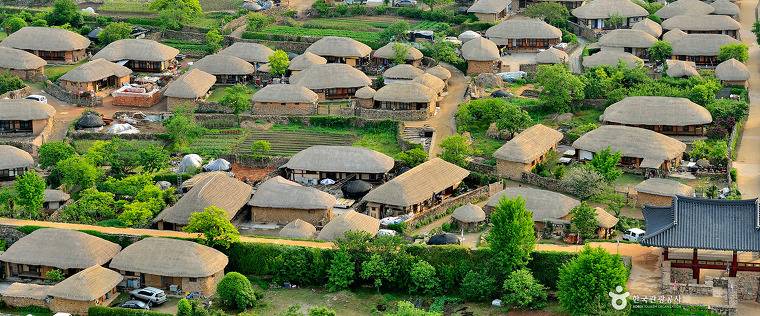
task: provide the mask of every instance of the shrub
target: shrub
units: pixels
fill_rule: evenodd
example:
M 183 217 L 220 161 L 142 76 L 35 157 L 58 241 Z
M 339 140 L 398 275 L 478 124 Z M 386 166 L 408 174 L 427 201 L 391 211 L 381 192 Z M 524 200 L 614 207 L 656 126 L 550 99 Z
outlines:
M 19 77 L 14 75 L 9 72 L 0 72 L 0 94 L 3 94 L 7 92 L 17 90 L 23 88 L 25 85 L 23 81 Z
M 583 315 L 600 314 L 611 310 L 610 299 L 607 293 L 615 291 L 618 286 L 623 287 L 627 284 L 628 272 L 619 255 L 612 255 L 602 248 L 585 246 L 575 259 L 563 266 L 561 270 L 557 296 L 564 310 L 573 315 Z
M 469 271 L 465 276 L 462 282 L 460 291 L 463 298 L 469 301 L 486 301 L 492 299 L 496 288 L 496 280 L 489 275 L 473 271 Z
M 576 257 L 576 253 L 548 251 L 535 251 L 531 253 L 531 260 L 527 266 L 527 268 L 531 271 L 533 276 L 543 285 L 550 289 L 556 289 L 560 269 L 565 263 L 569 262 Z
M 252 143 L 251 148 L 251 152 L 254 157 L 259 158 L 266 156 L 271 150 L 271 144 L 269 141 L 265 140 L 257 140 Z
M 170 314 L 151 311 L 142 310 L 130 309 L 115 307 L 93 306 L 88 308 L 88 315 L 91 316 L 174 316 Z
M 522 269 L 511 272 L 503 284 L 503 292 L 502 301 L 508 306 L 519 309 L 540 309 L 546 306 L 547 300 L 547 293 L 543 285 L 537 282 L 529 270 Z
M 561 179 L 560 182 L 571 194 L 575 195 L 584 200 L 603 191 L 606 187 L 606 183 L 602 175 L 586 165 L 571 167 Z
M 328 279 L 327 288 L 331 291 L 338 291 L 347 289 L 353 283 L 355 275 L 355 265 L 346 251 L 343 250 L 336 253 L 330 265 L 328 272 Z
M 62 141 L 51 141 L 53 142 L 48 142 L 40 146 L 38 153 L 39 157 L 39 163 L 42 168 L 47 168 L 55 166 L 57 162 L 68 158 L 75 155 L 76 153 L 75 149 L 69 144 Z
M 189 300 L 185 298 L 182 298 L 178 303 L 177 308 L 177 312 L 176 316 L 193 316 L 193 311 L 192 306 Z
M 229 272 L 222 279 L 217 286 L 217 295 L 222 305 L 227 308 L 242 310 L 252 307 L 256 304 L 256 294 L 250 281 L 243 275 L 237 272 Z
M 62 281 L 66 278 L 65 277 L 62 271 L 58 269 L 54 269 L 47 271 L 45 275 L 45 279 L 54 283 L 57 283 Z
M 412 168 L 426 161 L 428 157 L 428 153 L 421 148 L 416 147 L 400 153 L 395 157 L 400 161 L 406 166 Z
M 412 266 L 410 273 L 411 282 L 410 293 L 421 293 L 425 295 L 433 295 L 438 291 L 439 285 L 439 281 L 437 277 L 435 268 L 426 261 L 420 260 Z
M 308 316 L 335 316 L 337 315 L 335 311 L 325 306 L 319 306 L 315 307 L 312 307 L 308 312 Z

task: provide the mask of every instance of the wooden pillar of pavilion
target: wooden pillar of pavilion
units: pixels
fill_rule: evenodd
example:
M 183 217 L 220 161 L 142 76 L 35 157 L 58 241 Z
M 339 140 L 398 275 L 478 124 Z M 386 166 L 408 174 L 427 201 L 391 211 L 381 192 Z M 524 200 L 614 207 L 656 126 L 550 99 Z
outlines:
M 737 251 L 733 251 L 732 258 L 731 266 L 730 268 L 729 277 L 736 277 L 737 273 L 738 265 L 738 258 Z
M 669 260 L 669 251 L 667 247 L 666 247 L 664 248 L 663 249 L 663 260 L 665 261 Z
M 692 267 L 693 277 L 698 283 L 700 278 L 699 276 L 700 272 L 700 268 L 698 262 L 698 253 L 697 248 L 694 248 L 693 250 L 692 263 Z

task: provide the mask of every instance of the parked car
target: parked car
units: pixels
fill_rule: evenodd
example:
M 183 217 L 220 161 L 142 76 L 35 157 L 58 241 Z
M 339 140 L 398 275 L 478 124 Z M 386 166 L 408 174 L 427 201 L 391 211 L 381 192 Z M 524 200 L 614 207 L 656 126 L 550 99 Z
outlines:
M 30 95 L 26 97 L 23 99 L 33 100 L 38 102 L 48 104 L 47 99 L 45 96 L 39 95 Z
M 417 6 L 417 1 L 415 0 L 397 0 L 394 4 L 395 7 L 413 7 Z
M 145 302 L 138 300 L 129 300 L 119 305 L 119 307 L 131 309 L 136 309 L 149 310 L 150 308 L 149 304 Z
M 631 228 L 627 230 L 626 230 L 623 236 L 623 240 L 630 241 L 638 242 L 641 237 L 646 233 L 644 230 L 637 228 Z
M 158 305 L 162 304 L 167 301 L 167 296 L 163 290 L 151 287 L 145 287 L 147 288 L 133 290 L 129 293 L 131 298 L 133 298 L 147 302 L 150 305 Z

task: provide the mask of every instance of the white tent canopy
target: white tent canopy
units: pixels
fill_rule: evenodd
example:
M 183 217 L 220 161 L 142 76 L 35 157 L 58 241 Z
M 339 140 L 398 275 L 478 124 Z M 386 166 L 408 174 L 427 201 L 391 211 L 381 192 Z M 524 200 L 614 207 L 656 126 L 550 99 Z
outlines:
M 203 166 L 204 170 L 207 171 L 227 171 L 231 169 L 231 165 L 227 160 L 219 158 L 220 159 L 213 160 L 207 164 Z
M 183 157 L 179 165 L 178 170 L 179 173 L 184 173 L 198 170 L 201 168 L 203 160 L 199 155 L 195 154 L 188 154 Z

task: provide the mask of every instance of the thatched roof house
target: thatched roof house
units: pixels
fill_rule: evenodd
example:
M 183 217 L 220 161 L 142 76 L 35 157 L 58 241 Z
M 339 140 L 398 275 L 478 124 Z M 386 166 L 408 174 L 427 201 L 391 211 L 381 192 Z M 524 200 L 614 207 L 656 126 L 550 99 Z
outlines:
M 306 52 L 292 59 L 290 62 L 288 69 L 292 71 L 300 71 L 305 69 L 313 65 L 317 65 L 326 64 L 327 60 L 323 57 L 322 57 L 310 52 Z
M 290 78 L 290 83 L 300 85 L 312 90 L 320 95 L 320 98 L 332 99 L 352 97 L 356 91 L 361 88 L 372 84 L 372 80 L 365 74 L 361 71 L 346 64 L 334 63 L 319 65 L 313 65 L 306 69 L 293 74 Z M 329 91 L 331 90 L 340 90 L 338 91 Z
M 412 65 L 408 64 L 399 64 L 388 69 L 383 72 L 383 78 L 387 80 L 386 82 L 389 82 L 397 80 L 411 80 L 420 75 L 424 73 L 424 71 Z
M 494 23 L 506 17 L 509 10 L 510 11 L 512 0 L 477 0 L 467 9 L 467 13 L 473 13 L 480 21 Z
M 685 196 L 690 197 L 694 196 L 695 191 L 692 187 L 673 180 L 660 178 L 650 178 L 634 186 L 637 193 L 637 205 L 641 206 L 646 205 L 671 206 L 673 197 L 678 196 Z
M 136 71 L 153 72 L 160 72 L 172 65 L 172 62 L 179 53 L 178 49 L 160 43 L 152 40 L 144 39 L 120 39 L 109 44 L 93 56 L 92 59 L 102 58 L 112 62 L 128 60 L 125 66 Z
M 111 260 L 121 250 L 121 246 L 111 242 L 79 231 L 53 228 L 40 228 L 16 242 L 0 255 L 0 260 L 6 264 L 6 271 L 14 271 L 18 274 L 24 274 L 21 269 L 8 268 L 12 265 L 26 265 L 57 268 L 63 270 L 65 274 L 68 269 L 76 270 L 85 269 L 92 266 L 100 266 Z M 31 277 L 45 278 L 43 274 Z
M 719 64 L 715 69 L 715 76 L 727 85 L 745 85 L 750 77 L 750 72 L 745 64 L 733 58 L 732 58 Z
M 605 27 L 605 21 L 612 16 L 622 16 L 625 20 L 622 26 L 624 27 L 629 26 L 650 15 L 645 9 L 629 0 L 594 0 L 588 1 L 579 7 L 571 10 L 571 14 L 579 19 L 580 23 L 594 29 L 600 29 Z
M 193 102 L 199 99 L 203 99 L 216 82 L 216 76 L 205 72 L 199 69 L 191 69 L 167 85 L 164 95 L 168 97 L 167 103 L 170 110 L 171 109 L 185 102 Z
M 90 306 L 101 305 L 106 305 L 118 296 L 115 288 L 123 279 L 122 275 L 112 270 L 98 266 L 92 266 L 77 273 L 54 285 L 49 288 L 47 295 L 53 298 L 50 304 L 51 310 L 58 312 L 67 312 L 80 314 L 87 311 Z
M 283 166 L 290 179 L 299 182 L 304 182 L 308 174 L 316 174 L 318 179 L 329 178 L 337 180 L 353 177 L 357 179 L 375 181 L 383 181 L 386 175 L 394 166 L 395 162 L 393 158 L 379 152 L 367 148 L 348 146 L 329 146 L 319 145 L 312 146 L 297 153 Z
M 329 240 L 331 241 L 341 237 L 348 231 L 359 231 L 366 232 L 373 236 L 377 234 L 380 224 L 379 220 L 370 216 L 351 210 L 341 215 L 335 217 L 321 229 L 316 239 L 323 240 Z
M 212 55 L 208 55 L 194 62 L 192 68 L 198 69 L 210 74 L 217 76 L 217 83 L 225 84 L 243 83 L 248 81 L 250 76 L 256 72 L 255 66 L 240 58 L 235 56 L 224 54 L 214 54 Z
M 600 207 L 595 207 L 594 210 L 595 210 L 596 218 L 600 228 L 609 229 L 614 228 L 619 221 L 620 220 Z
M 449 79 L 450 79 L 452 75 L 450 71 L 442 66 L 441 65 L 437 65 L 435 66 L 427 69 L 426 72 L 437 77 L 445 82 Z
M 565 195 L 556 192 L 526 187 L 509 187 L 490 197 L 486 203 L 485 210 L 490 214 L 491 210 L 497 206 L 502 198 L 514 199 L 520 197 L 525 201 L 526 207 L 532 214 L 534 222 L 563 219 L 569 214 L 570 210 L 579 205 L 580 201 Z
M 68 63 L 74 63 L 87 57 L 85 51 L 91 42 L 87 38 L 76 33 L 61 28 L 43 27 L 25 27 L 9 35 L 0 44 L 0 46 L 24 50 L 32 53 L 43 59 L 50 61 L 62 61 Z
M 62 76 L 61 76 L 59 80 L 64 81 L 81 83 L 85 83 L 98 81 L 113 77 L 121 78 L 129 76 L 132 72 L 132 70 L 128 68 L 103 59 L 95 59 L 71 70 Z
M 685 61 L 669 59 L 666 61 L 667 67 L 666 74 L 671 77 L 677 78 L 684 77 L 700 76 L 695 63 L 691 61 Z
M 644 31 L 632 29 L 616 29 L 604 34 L 599 40 L 599 45 L 605 48 L 648 48 L 652 46 L 657 42 L 657 38 Z
M 307 222 L 300 219 L 295 219 L 283 227 L 278 234 L 280 237 L 291 238 L 306 239 L 310 239 L 316 237 L 316 230 L 315 226 Z
M 680 15 L 686 15 L 693 16 L 710 14 L 714 11 L 713 7 L 706 3 L 698 0 L 677 0 L 664 6 L 654 13 L 657 16 L 663 19 L 668 19 Z
M 710 4 L 715 10 L 710 14 L 719 15 L 723 15 L 730 16 L 734 18 L 738 17 L 740 10 L 738 5 L 728 0 L 716 0 Z
M 33 54 L 23 50 L 5 47 L 0 46 L 0 71 L 9 71 L 25 80 L 31 80 L 35 79 L 39 76 L 44 74 L 44 67 L 48 64 L 45 60 Z
M 606 108 L 601 120 L 607 124 L 615 124 L 645 127 L 667 126 L 674 127 L 700 126 L 708 124 L 712 122 L 712 117 L 709 111 L 705 108 L 685 98 L 650 96 L 631 96 L 615 103 Z
M 421 103 L 428 104 L 437 100 L 437 94 L 428 87 L 416 82 L 397 82 L 388 84 L 377 90 L 374 96 L 374 102 L 417 103 Z
M 564 64 L 568 62 L 569 58 L 567 53 L 554 47 L 550 47 L 550 48 L 542 51 L 537 54 L 535 58 L 537 64 Z
M 255 65 L 264 63 L 268 63 L 268 58 L 275 52 L 267 46 L 258 43 L 236 42 L 220 51 L 219 54 L 231 55 L 237 57 Z
M 56 114 L 56 110 L 51 105 L 27 99 L 2 99 L 0 102 L 0 121 L 11 121 L 46 120 L 52 118 Z
M 741 24 L 729 16 L 723 15 L 703 15 L 699 16 L 689 15 L 678 15 L 663 21 L 661 25 L 664 30 L 668 30 L 679 29 L 687 33 L 697 32 L 695 33 L 710 32 L 721 32 L 736 38 L 737 31 L 741 28 Z
M 463 58 L 468 61 L 494 61 L 500 59 L 500 53 L 496 44 L 491 40 L 484 38 L 476 38 L 463 44 L 461 50 Z
M 662 40 L 671 43 L 682 38 L 687 35 L 687 33 L 682 31 L 679 29 L 675 29 L 665 32 L 662 36 Z
M 250 206 L 262 208 L 294 209 L 303 210 L 326 210 L 331 209 L 335 204 L 337 198 L 327 193 L 311 187 L 305 187 L 299 184 L 285 179 L 279 176 L 276 176 L 259 185 L 248 203 Z M 254 221 L 256 221 L 256 214 L 254 214 Z
M 468 203 L 455 209 L 452 214 L 452 218 L 460 222 L 465 223 L 475 223 L 482 222 L 486 220 L 486 215 L 482 208 L 478 206 L 471 203 Z
M 389 43 L 378 49 L 372 54 L 372 57 L 380 59 L 393 60 L 395 59 L 396 53 L 395 49 L 396 45 L 403 45 L 406 49 L 406 53 L 404 59 L 408 62 L 420 61 L 423 57 L 423 53 L 416 48 L 410 45 L 405 43 L 393 42 L 389 42 Z
M 686 147 L 684 143 L 675 139 L 653 131 L 641 128 L 616 125 L 604 125 L 583 135 L 573 143 L 573 147 L 579 150 L 579 156 L 584 159 L 589 158 L 583 152 L 595 153 L 610 148 L 614 151 L 621 151 L 622 157 L 631 159 L 623 159 L 635 167 L 661 169 L 669 170 L 671 166 L 679 164 Z
M 306 52 L 310 52 L 323 57 L 327 59 L 328 63 L 336 62 L 349 64 L 351 66 L 356 66 L 358 59 L 369 57 L 372 51 L 370 47 L 358 41 L 348 37 L 326 36 L 311 44 L 306 50 Z
M 0 170 L 12 169 L 21 168 L 32 168 L 35 164 L 34 160 L 31 155 L 27 152 L 16 147 L 8 145 L 0 145 L 0 156 L 4 157 L 0 161 Z
M 533 167 L 544 159 L 546 154 L 551 150 L 555 150 L 559 142 L 563 137 L 562 133 L 554 129 L 545 126 L 541 124 L 536 124 L 518 134 L 494 152 L 493 156 L 497 161 L 497 174 L 514 179 L 520 179 L 523 172 L 530 172 Z
M 275 103 L 279 104 L 283 103 L 287 104 L 296 103 L 300 103 L 315 104 L 318 100 L 318 95 L 314 92 L 302 86 L 293 84 L 270 84 L 253 94 L 251 98 L 252 102 L 257 103 Z
M 523 50 L 530 50 L 545 49 L 557 44 L 561 41 L 562 34 L 561 30 L 539 19 L 509 19 L 487 29 L 485 33 L 486 37 L 499 46 L 503 46 L 510 50 L 516 49 Z
M 49 210 L 57 210 L 62 205 L 70 199 L 70 195 L 60 190 L 48 189 L 44 189 L 44 199 L 43 208 Z
M 19 308 L 20 307 L 37 306 L 47 308 L 46 300 L 48 297 L 47 295 L 50 285 L 42 285 L 30 283 L 26 283 L 14 282 L 2 291 L 2 300 L 7 306 Z
M 644 31 L 658 39 L 663 33 L 662 26 L 656 22 L 652 20 L 647 18 L 635 23 L 631 28 L 631 29 Z
M 366 86 L 357 90 L 355 94 L 355 97 L 359 99 L 373 99 L 375 92 L 376 94 L 376 90 L 368 86 Z
M 158 225 L 158 229 L 174 230 L 178 229 L 188 224 L 189 219 L 192 213 L 205 211 L 203 210 L 210 206 L 216 206 L 226 211 L 228 219 L 232 219 L 251 197 L 252 187 L 238 180 L 223 173 L 216 173 L 200 180 L 184 195 L 173 205 L 163 210 L 154 220 Z
M 424 73 L 414 78 L 411 82 L 419 83 L 429 88 L 435 92 L 439 94 L 446 89 L 446 84 L 443 80 L 439 78 L 434 75 L 428 73 Z
M 633 54 L 622 51 L 606 50 L 601 51 L 589 56 L 583 57 L 582 63 L 583 67 L 587 68 L 603 66 L 616 66 L 621 62 L 629 68 L 634 68 L 643 65 L 643 60 Z
M 674 59 L 693 61 L 699 66 L 714 66 L 718 64 L 717 57 L 720 51 L 720 47 L 729 44 L 740 43 L 736 39 L 724 34 L 687 34 L 679 36 L 671 41 Z

